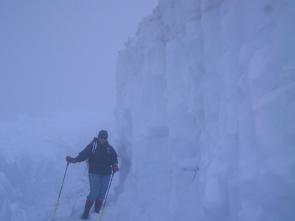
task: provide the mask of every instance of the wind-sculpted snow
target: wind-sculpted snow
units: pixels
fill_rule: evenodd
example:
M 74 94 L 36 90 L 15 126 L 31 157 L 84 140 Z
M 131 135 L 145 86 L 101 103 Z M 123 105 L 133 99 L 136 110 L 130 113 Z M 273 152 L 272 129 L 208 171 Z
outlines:
M 293 206 L 295 202 L 295 153 L 294 149 L 295 109 L 295 28 L 295 2 L 291 0 L 279 1 L 257 0 L 159 0 L 159 4 L 152 15 L 143 20 L 135 37 L 128 40 L 125 49 L 120 52 L 118 62 L 117 85 L 117 108 L 116 112 L 121 148 L 128 165 L 121 183 L 125 190 L 116 206 L 118 209 L 108 216 L 110 220 L 173 221 L 192 220 L 217 221 L 292 221 L 295 216 Z

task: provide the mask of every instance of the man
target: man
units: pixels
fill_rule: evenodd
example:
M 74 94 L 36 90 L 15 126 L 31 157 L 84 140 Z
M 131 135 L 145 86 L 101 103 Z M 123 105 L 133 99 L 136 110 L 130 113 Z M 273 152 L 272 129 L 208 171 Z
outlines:
M 89 219 L 89 212 L 93 204 L 95 203 L 95 212 L 99 213 L 101 207 L 110 181 L 111 175 L 119 170 L 118 165 L 117 154 L 113 147 L 108 143 L 108 132 L 105 130 L 101 130 L 98 135 L 98 137 L 93 139 L 93 140 L 85 149 L 80 152 L 78 156 L 74 158 L 67 156 L 65 160 L 69 163 L 74 163 L 81 162 L 86 160 L 88 161 L 90 192 L 88 196 L 85 204 L 85 208 L 81 219 Z

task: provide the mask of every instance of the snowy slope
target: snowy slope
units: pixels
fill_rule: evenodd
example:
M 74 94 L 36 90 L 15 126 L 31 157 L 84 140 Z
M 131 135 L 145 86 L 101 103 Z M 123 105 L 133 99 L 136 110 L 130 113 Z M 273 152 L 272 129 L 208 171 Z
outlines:
M 120 151 L 125 164 L 121 171 L 120 183 L 122 190 L 118 202 L 108 220 L 175 221 L 193 221 L 197 220 L 210 221 L 289 221 L 294 220 L 295 188 L 295 141 L 294 137 L 295 121 L 295 43 L 295 2 L 291 0 L 278 1 L 267 0 L 159 0 L 159 4 L 151 16 L 142 21 L 134 38 L 129 39 L 125 49 L 121 51 L 118 61 L 117 86 L 117 104 L 116 115 L 120 137 Z

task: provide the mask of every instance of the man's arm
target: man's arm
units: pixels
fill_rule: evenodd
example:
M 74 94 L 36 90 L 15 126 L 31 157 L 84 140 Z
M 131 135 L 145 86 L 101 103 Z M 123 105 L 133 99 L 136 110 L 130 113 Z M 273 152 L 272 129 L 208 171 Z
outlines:
M 114 174 L 116 172 L 119 171 L 118 162 L 117 154 L 113 147 L 111 147 L 112 151 L 112 168 Z
M 80 162 L 84 161 L 88 159 L 91 153 L 92 146 L 90 143 L 86 148 L 79 153 L 77 157 L 73 158 L 75 159 L 75 162 Z
M 84 161 L 88 159 L 91 154 L 92 148 L 92 147 L 94 140 L 89 144 L 87 145 L 85 149 L 80 152 L 77 157 L 74 158 L 72 157 L 67 156 L 66 159 L 67 162 L 70 163 L 76 163 Z

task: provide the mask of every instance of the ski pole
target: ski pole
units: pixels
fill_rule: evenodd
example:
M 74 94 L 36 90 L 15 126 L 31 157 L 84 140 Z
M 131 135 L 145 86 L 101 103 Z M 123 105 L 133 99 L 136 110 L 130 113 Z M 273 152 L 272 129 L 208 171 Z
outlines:
M 58 208 L 61 195 L 64 184 L 64 183 L 66 176 L 69 165 L 69 162 L 67 162 L 67 164 L 63 178 L 61 187 L 59 193 L 58 198 L 56 203 L 53 217 L 52 221 L 55 221 L 57 210 Z
M 108 186 L 107 191 L 104 198 L 102 205 L 101 212 L 100 211 L 99 221 L 102 221 L 104 212 L 104 207 L 105 209 L 106 202 L 109 192 L 111 185 L 113 179 L 114 173 L 112 173 L 111 176 Z

